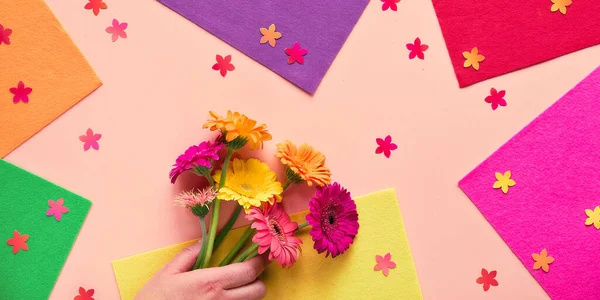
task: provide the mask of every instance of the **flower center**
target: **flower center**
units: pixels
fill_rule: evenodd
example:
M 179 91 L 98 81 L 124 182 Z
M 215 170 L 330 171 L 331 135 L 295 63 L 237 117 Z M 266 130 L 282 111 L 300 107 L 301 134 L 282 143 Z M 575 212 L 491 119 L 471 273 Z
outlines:
M 337 211 L 338 205 L 333 204 L 328 206 L 324 209 L 322 213 L 321 226 L 323 230 L 325 235 L 329 237 L 330 236 L 336 231 L 338 227 L 337 216 Z
M 272 234 L 277 237 L 280 241 L 284 241 L 285 240 L 285 236 L 284 231 L 280 224 L 274 220 L 269 220 L 269 224 L 271 229 Z
M 331 226 L 333 224 L 335 220 L 333 216 L 334 215 L 330 215 L 329 217 L 328 215 L 328 221 Z
M 252 190 L 251 187 L 245 184 L 242 184 L 241 187 L 245 192 L 250 192 Z

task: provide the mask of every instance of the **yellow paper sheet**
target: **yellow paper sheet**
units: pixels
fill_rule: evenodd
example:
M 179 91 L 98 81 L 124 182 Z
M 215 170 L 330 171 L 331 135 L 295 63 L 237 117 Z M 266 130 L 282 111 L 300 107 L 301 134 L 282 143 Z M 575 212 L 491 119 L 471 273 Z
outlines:
M 358 207 L 360 228 L 359 233 L 349 251 L 333 259 L 318 254 L 312 248 L 313 243 L 307 230 L 303 230 L 300 237 L 304 242 L 302 255 L 291 269 L 284 269 L 272 262 L 261 277 L 267 287 L 267 299 L 394 299 L 413 300 L 422 299 L 421 293 L 408 242 L 394 191 L 389 189 L 355 199 Z M 131 300 L 152 275 L 184 248 L 197 241 L 190 241 L 122 259 L 112 263 L 122 300 Z M 392 259 L 397 265 L 396 269 L 391 269 L 388 277 L 374 270 L 376 255 L 384 255 L 389 252 L 392 254 Z M 215 254 L 215 261 L 220 261 L 239 238 L 245 228 L 234 229 Z M 303 222 L 306 211 L 292 216 L 295 221 Z
M 0 69 L 0 158 L 5 156 L 50 123 L 101 85 L 100 80 L 43 0 L 0 0 L 0 23 L 5 29 L 9 28 L 13 31 L 9 36 L 10 44 L 0 44 L 0 55 L 2 62 Z M 8 90 L 17 86 L 20 81 L 34 90 L 29 94 L 29 103 L 13 103 L 13 94 Z

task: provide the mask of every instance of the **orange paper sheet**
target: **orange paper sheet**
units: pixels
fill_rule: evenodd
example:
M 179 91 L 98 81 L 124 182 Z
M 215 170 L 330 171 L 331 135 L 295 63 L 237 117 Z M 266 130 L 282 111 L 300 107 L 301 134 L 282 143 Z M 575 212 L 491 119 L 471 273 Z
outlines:
M 13 31 L 9 36 L 10 44 L 0 43 L 0 55 L 2 63 L 0 70 L 0 157 L 4 157 L 17 147 L 46 126 L 101 85 L 101 81 L 43 0 L 0 0 L 0 23 L 5 29 L 9 28 Z M 17 86 L 20 81 L 34 90 L 29 94 L 29 103 L 13 103 L 13 95 L 9 90 Z

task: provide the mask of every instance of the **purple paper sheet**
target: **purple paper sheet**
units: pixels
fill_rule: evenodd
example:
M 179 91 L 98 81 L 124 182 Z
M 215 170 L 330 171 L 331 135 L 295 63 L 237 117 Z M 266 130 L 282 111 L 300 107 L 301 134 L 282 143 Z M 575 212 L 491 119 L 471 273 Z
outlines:
M 368 0 L 309 0 L 301 1 L 279 0 L 261 0 L 255 1 L 241 0 L 157 0 L 165 5 L 254 59 L 306 91 L 313 94 L 368 3 Z M 262 36 L 259 30 L 262 27 L 266 28 L 271 24 L 275 24 L 278 32 L 282 33 L 282 38 L 278 40 L 275 48 L 258 42 Z M 289 56 L 284 52 L 284 48 L 291 48 L 295 42 L 299 42 L 300 46 L 308 50 L 303 66 L 297 63 L 289 65 L 287 61 Z

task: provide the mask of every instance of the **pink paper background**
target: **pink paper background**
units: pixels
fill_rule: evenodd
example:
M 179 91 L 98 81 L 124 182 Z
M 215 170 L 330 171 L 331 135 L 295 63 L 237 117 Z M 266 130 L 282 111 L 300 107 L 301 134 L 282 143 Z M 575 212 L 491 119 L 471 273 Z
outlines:
M 459 185 L 520 259 L 524 265 L 539 282 L 553 299 L 600 299 L 600 282 L 598 278 L 600 231 L 594 227 L 585 225 L 586 216 L 585 211 L 600 205 L 600 186 L 598 182 L 600 171 L 600 157 L 597 152 L 600 147 L 600 81 L 600 67 L 593 73 L 503 146 L 463 179 Z M 548 273 L 533 269 L 532 253 L 539 253 L 544 247 L 555 260 L 551 265 Z M 495 180 L 495 172 L 503 173 L 509 169 L 516 184 L 506 194 L 492 187 Z
M 455 77 L 432 5 L 429 1 L 401 1 L 398 12 L 381 11 L 381 2 L 372 0 L 313 97 L 157 2 L 143 0 L 107 1 L 109 8 L 96 16 L 82 8 L 86 1 L 47 0 L 50 6 L 104 83 L 99 89 L 8 156 L 8 160 L 92 200 L 93 206 L 51 297 L 55 300 L 73 299 L 79 287 L 95 288 L 95 299 L 119 299 L 110 261 L 198 237 L 195 219 L 183 210 L 172 207 L 171 197 L 182 187 L 169 184 L 168 173 L 175 157 L 188 146 L 208 136 L 201 126 L 209 109 L 222 112 L 229 108 L 242 111 L 269 125 L 275 140 L 267 144 L 262 157 L 275 167 L 275 143 L 285 139 L 310 143 L 328 155 L 327 161 L 335 176 L 357 196 L 390 187 L 396 188 L 424 299 L 549 299 L 546 294 L 477 209 L 457 186 L 456 182 L 575 85 L 600 64 L 600 47 L 593 47 L 461 90 L 457 87 Z M 475 281 L 482 267 L 498 271 L 499 286 L 485 293 Z M 484 101 L 491 87 L 507 90 L 508 106 L 494 111 Z M 217 54 L 231 54 L 236 69 L 224 78 L 211 69 Z M 112 43 L 111 36 L 104 31 L 114 18 L 129 23 L 128 38 Z M 375 154 L 376 138 L 391 135 L 399 147 L 389 159 Z M 79 138 L 89 128 L 102 135 L 99 151 L 84 152 Z M 405 46 L 417 37 L 430 47 L 423 60 L 409 60 Z M 295 195 L 286 205 L 291 212 L 306 209 L 306 198 Z

